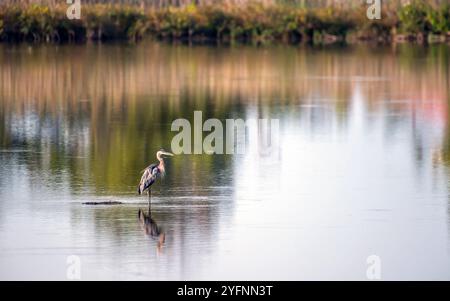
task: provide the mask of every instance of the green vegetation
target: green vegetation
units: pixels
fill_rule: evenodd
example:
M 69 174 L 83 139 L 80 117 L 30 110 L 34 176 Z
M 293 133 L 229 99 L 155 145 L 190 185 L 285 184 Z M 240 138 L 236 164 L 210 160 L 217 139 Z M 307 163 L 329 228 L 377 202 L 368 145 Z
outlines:
M 446 5 L 437 6 L 428 4 L 423 1 L 413 1 L 398 8 L 383 7 L 381 20 L 369 20 L 366 16 L 367 5 L 359 5 L 352 7 L 341 7 L 337 6 L 317 8 L 307 8 L 297 5 L 265 5 L 254 3 L 243 5 L 204 5 L 198 6 L 191 4 L 180 7 L 145 8 L 129 5 L 93 4 L 82 4 L 82 16 L 80 20 L 69 20 L 66 16 L 67 5 L 48 6 L 35 4 L 31 5 L 0 5 L 0 41 L 43 41 L 52 42 L 98 40 L 138 40 L 147 35 L 166 40 L 231 42 L 238 41 L 258 43 L 266 43 L 274 41 L 280 41 L 288 43 L 303 42 L 321 43 L 366 40 L 380 42 L 388 42 L 396 40 L 396 36 L 407 36 L 411 41 L 418 36 L 439 36 L 441 40 L 447 40 L 450 29 L 450 6 Z

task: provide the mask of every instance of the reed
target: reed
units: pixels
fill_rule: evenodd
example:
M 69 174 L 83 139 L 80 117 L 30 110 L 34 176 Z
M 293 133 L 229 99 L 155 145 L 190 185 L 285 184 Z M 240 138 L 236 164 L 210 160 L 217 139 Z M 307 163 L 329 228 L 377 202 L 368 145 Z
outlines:
M 67 41 L 108 40 L 138 40 L 147 35 L 165 40 L 230 42 L 239 41 L 257 43 L 266 43 L 277 41 L 288 43 L 305 42 L 322 43 L 367 40 L 381 42 L 397 41 L 396 36 L 407 36 L 412 39 L 419 35 L 424 36 L 439 36 L 444 40 L 448 39 L 450 28 L 450 8 L 449 4 L 432 5 L 423 1 L 411 1 L 398 7 L 383 5 L 382 20 L 369 20 L 366 16 L 367 5 L 316 7 L 308 7 L 295 3 L 271 4 L 251 2 L 246 4 L 198 5 L 192 3 L 180 6 L 159 6 L 103 4 L 82 4 L 82 18 L 78 20 L 69 20 L 66 16 L 67 5 L 61 4 L 4 4 L 0 6 L 0 41 L 62 42 Z

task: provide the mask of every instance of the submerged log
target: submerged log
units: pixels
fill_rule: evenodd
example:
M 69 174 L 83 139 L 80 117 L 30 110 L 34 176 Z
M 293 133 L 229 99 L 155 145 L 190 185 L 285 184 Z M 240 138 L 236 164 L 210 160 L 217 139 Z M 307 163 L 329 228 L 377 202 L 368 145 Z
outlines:
M 93 201 L 91 202 L 85 202 L 81 204 L 86 205 L 114 205 L 123 204 L 122 202 L 118 201 L 103 201 L 95 202 L 97 201 Z

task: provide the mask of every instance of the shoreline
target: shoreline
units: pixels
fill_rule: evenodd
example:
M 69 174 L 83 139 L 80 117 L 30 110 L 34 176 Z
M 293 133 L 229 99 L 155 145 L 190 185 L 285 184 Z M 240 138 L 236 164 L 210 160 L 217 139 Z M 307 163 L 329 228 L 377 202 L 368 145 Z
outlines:
M 0 5 L 0 43 L 19 43 L 23 42 L 40 43 L 85 43 L 89 41 L 129 41 L 136 42 L 148 37 L 161 41 L 175 42 L 191 44 L 232 44 L 236 43 L 249 44 L 311 44 L 315 45 L 371 43 L 385 45 L 409 42 L 419 44 L 450 43 L 450 6 L 434 7 L 424 4 L 413 2 L 396 11 L 383 7 L 381 20 L 369 20 L 366 16 L 366 6 L 362 5 L 354 8 L 342 8 L 334 7 L 306 9 L 278 4 L 267 6 L 255 3 L 243 5 L 221 6 L 201 6 L 189 5 L 182 7 L 170 7 L 155 9 L 146 9 L 135 6 L 103 4 L 82 4 L 81 18 L 77 20 L 69 20 L 66 16 L 67 5 L 48 6 L 35 4 L 29 5 Z

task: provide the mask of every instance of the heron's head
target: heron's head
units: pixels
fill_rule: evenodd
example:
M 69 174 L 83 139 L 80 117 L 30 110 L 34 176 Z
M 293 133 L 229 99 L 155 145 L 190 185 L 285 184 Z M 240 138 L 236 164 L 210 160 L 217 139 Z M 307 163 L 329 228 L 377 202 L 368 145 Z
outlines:
M 158 160 L 162 160 L 164 157 L 162 156 L 171 156 L 175 155 L 173 154 L 162 149 L 160 150 L 156 153 L 156 156 Z

